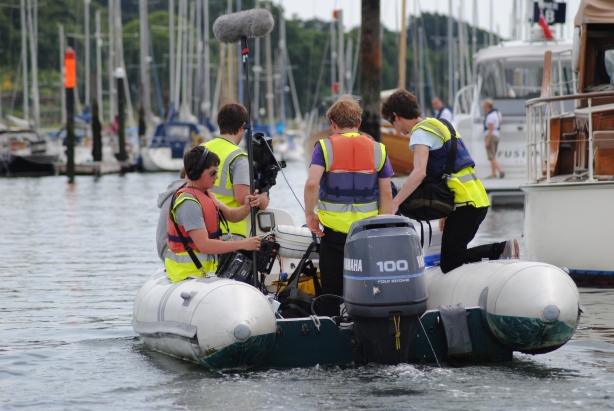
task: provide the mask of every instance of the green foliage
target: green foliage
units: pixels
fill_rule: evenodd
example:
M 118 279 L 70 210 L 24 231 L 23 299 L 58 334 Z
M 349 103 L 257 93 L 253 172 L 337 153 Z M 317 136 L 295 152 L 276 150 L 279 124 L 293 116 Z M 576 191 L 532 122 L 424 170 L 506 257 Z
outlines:
M 295 15 L 286 21 L 286 42 L 301 111 L 305 113 L 331 94 L 331 61 L 330 48 L 325 50 L 330 32 L 330 21 L 314 20 L 303 20 Z M 47 94 L 57 97 L 61 94 L 60 68 L 62 63 L 59 48 L 59 35 L 58 24 L 62 24 L 67 37 L 67 45 L 74 48 L 77 56 L 78 87 L 83 98 L 85 44 L 83 39 L 84 25 L 84 0 L 54 0 L 39 3 L 38 16 L 38 56 L 40 91 L 41 98 Z M 417 75 L 414 71 L 414 55 L 412 43 L 416 25 L 422 24 L 427 37 L 425 54 L 429 60 L 435 93 L 441 95 L 451 104 L 451 99 L 447 95 L 447 68 L 448 60 L 446 39 L 447 16 L 424 14 L 421 20 L 410 18 L 408 26 L 406 64 L 406 88 L 417 92 Z M 18 76 L 21 59 L 21 35 L 20 0 L 5 0 L 5 7 L 0 7 L 0 85 L 11 85 L 13 91 L 21 87 L 21 80 Z M 168 0 L 148 4 L 148 20 L 153 51 L 152 81 L 157 74 L 163 92 L 168 89 L 170 71 L 169 64 Z M 138 105 L 138 85 L 140 81 L 140 69 L 139 16 L 138 1 L 121 1 L 124 57 L 134 105 Z M 382 31 L 382 89 L 397 88 L 399 83 L 398 54 L 399 34 L 388 30 L 384 27 Z M 95 12 L 100 9 L 103 38 L 103 89 L 108 90 L 107 37 L 109 20 L 107 10 L 108 0 L 92 0 L 90 7 L 92 95 L 95 95 L 96 54 L 95 49 Z M 280 8 L 271 3 L 271 11 L 277 23 L 270 36 L 273 51 L 274 71 L 278 71 L 279 57 L 279 26 Z M 219 55 L 219 44 L 210 31 L 211 85 L 215 85 Z M 227 12 L 227 1 L 210 1 L 210 28 L 217 17 Z M 359 28 L 354 28 L 346 33 L 346 41 L 352 38 L 353 46 L 352 58 L 358 55 L 355 50 L 359 45 Z M 264 97 L 266 89 L 264 71 L 261 77 L 261 97 L 260 106 L 266 106 Z M 260 39 L 260 65 L 265 66 L 265 53 L 264 40 Z M 290 93 L 286 90 L 288 117 L 294 116 Z M 359 96 L 360 69 L 357 69 L 353 92 Z M 250 43 L 250 63 L 253 68 L 255 60 L 255 40 Z M 480 46 L 486 42 L 487 33 L 478 29 L 477 39 Z M 253 8 L 256 0 L 242 0 L 243 9 Z M 459 29 L 454 21 L 454 32 Z M 322 83 L 317 88 L 319 77 Z M 151 100 L 157 100 L 154 93 Z M 3 88 L 2 93 L 10 91 Z

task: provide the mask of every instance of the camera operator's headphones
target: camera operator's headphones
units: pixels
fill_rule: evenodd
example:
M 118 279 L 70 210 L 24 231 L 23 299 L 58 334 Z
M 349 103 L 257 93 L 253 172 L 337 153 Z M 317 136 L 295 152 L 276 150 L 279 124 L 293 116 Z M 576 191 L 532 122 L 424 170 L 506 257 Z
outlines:
M 206 159 L 211 151 L 208 148 L 203 146 L 204 150 L 198 163 L 195 169 L 191 170 L 187 175 L 190 180 L 195 181 L 199 179 L 202 175 L 205 169 L 204 164 L 205 166 Z

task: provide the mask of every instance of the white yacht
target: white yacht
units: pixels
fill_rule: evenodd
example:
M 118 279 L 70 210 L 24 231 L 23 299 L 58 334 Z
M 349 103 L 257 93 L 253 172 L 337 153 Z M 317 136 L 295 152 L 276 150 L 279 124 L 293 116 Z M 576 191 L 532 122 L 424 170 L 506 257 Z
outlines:
M 524 100 L 540 96 L 543 67 L 543 56 L 546 51 L 558 52 L 571 49 L 571 41 L 529 41 L 507 41 L 482 49 L 474 55 L 475 82 L 462 88 L 455 96 L 453 124 L 462 137 L 476 164 L 475 170 L 494 203 L 510 201 L 522 203 L 522 193 L 519 187 L 525 182 L 526 170 L 526 157 L 525 144 L 526 126 Z M 503 120 L 500 127 L 500 140 L 496 157 L 505 174 L 504 178 L 489 179 L 491 168 L 488 160 L 484 140 L 484 114 L 481 103 L 487 98 L 492 99 Z M 560 54 L 563 76 L 570 80 L 572 76 L 570 66 L 571 54 Z
M 555 53 L 545 55 L 544 64 L 553 68 L 544 71 L 544 80 L 540 96 L 525 103 L 527 111 L 527 181 L 521 188 L 525 193 L 525 213 L 524 232 L 528 258 L 567 268 L 575 282 L 596 285 L 614 285 L 614 256 L 612 252 L 612 234 L 614 230 L 614 220 L 611 207 L 614 202 L 614 41 L 614 4 L 608 0 L 583 0 L 574 21 L 575 26 L 572 57 L 574 79 L 571 93 L 559 93 L 568 89 L 557 81 L 561 76 Z M 570 109 L 563 102 L 573 103 Z

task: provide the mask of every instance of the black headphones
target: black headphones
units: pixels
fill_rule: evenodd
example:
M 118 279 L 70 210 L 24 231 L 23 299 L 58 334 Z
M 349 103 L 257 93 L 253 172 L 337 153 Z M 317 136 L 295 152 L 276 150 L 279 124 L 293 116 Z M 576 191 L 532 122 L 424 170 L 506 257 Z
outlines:
M 208 148 L 203 146 L 204 150 L 198 163 L 195 169 L 191 170 L 187 175 L 190 180 L 195 181 L 199 179 L 202 175 L 205 169 L 204 165 L 207 157 L 209 155 L 210 151 Z

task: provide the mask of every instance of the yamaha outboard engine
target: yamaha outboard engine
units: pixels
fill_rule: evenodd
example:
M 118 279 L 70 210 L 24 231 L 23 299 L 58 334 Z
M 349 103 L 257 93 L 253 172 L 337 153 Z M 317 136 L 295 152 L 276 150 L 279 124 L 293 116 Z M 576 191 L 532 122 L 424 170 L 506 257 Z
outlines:
M 409 219 L 401 216 L 383 215 L 354 222 L 349 231 L 344 254 L 344 300 L 347 311 L 354 321 L 354 331 L 361 351 L 356 358 L 358 362 L 376 362 L 384 364 L 395 364 L 407 362 L 409 349 L 419 323 L 418 319 L 426 310 L 428 296 L 424 279 L 425 266 L 419 237 Z

